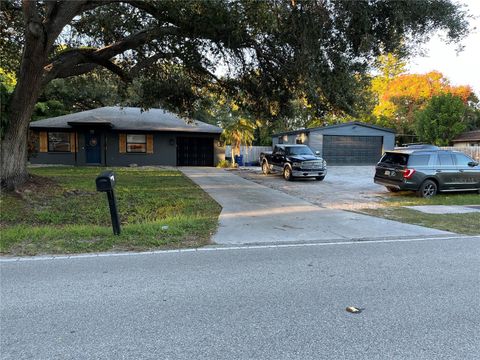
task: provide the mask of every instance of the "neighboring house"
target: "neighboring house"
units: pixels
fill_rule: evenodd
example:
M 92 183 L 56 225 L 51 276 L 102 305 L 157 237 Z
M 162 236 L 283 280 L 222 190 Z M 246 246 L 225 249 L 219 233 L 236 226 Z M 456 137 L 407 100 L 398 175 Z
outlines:
M 104 107 L 87 111 L 37 121 L 30 123 L 31 137 L 36 150 L 30 159 L 30 163 L 80 165 L 127 166 L 133 164 L 141 166 L 150 165 L 193 166 L 214 166 L 225 157 L 224 148 L 220 146 L 221 128 L 195 120 L 188 122 L 174 114 L 161 109 L 152 109 L 142 112 L 140 108 Z
M 281 133 L 273 135 L 272 144 L 306 144 L 314 151 L 319 151 L 322 157 L 326 160 L 328 164 L 339 165 L 376 164 L 385 151 L 394 149 L 395 143 L 395 132 L 392 130 L 372 125 L 359 122 L 346 123 L 329 126 L 306 129 Z
M 480 129 L 476 130 L 475 130 L 463 133 L 453 140 L 452 140 L 454 144 L 454 147 L 463 147 L 476 146 L 480 146 Z

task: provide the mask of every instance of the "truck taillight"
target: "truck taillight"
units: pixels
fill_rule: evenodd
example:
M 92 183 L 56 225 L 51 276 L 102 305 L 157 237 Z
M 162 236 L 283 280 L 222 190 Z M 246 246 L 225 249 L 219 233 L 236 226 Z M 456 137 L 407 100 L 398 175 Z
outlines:
M 413 175 L 415 173 L 415 169 L 405 169 L 403 175 L 404 178 L 406 179 L 410 179 Z

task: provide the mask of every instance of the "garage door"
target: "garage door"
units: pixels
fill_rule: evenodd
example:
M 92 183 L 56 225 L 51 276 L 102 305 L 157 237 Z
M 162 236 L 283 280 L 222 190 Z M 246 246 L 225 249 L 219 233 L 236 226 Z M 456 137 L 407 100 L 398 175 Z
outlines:
M 177 166 L 213 166 L 214 149 L 213 148 L 213 138 L 177 137 Z
M 383 136 L 342 136 L 324 135 L 323 140 L 323 156 L 328 164 L 337 165 L 359 165 L 376 164 L 379 160 L 382 154 Z

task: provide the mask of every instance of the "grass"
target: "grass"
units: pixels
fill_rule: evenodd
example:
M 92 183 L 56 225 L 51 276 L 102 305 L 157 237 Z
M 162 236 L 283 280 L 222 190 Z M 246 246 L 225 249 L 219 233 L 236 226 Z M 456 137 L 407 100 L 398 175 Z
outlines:
M 3 193 L 0 199 L 0 253 L 14 255 L 59 254 L 112 251 L 138 251 L 162 248 L 195 247 L 207 244 L 216 227 L 221 207 L 197 186 L 179 172 L 172 170 L 121 168 L 114 169 L 117 181 L 117 185 L 115 189 L 122 227 L 121 236 L 113 236 L 106 194 L 97 192 L 95 188 L 95 178 L 102 169 L 96 168 L 66 167 L 31 168 L 32 181 L 14 193 Z
M 428 214 L 415 210 L 406 208 L 403 206 L 436 205 L 480 205 L 480 195 L 476 193 L 458 193 L 440 194 L 428 199 L 418 198 L 414 194 L 406 192 L 392 193 L 383 203 L 384 207 L 373 209 L 362 209 L 361 212 L 371 215 L 385 218 L 406 223 L 414 224 L 467 235 L 480 235 L 480 213 L 450 214 Z

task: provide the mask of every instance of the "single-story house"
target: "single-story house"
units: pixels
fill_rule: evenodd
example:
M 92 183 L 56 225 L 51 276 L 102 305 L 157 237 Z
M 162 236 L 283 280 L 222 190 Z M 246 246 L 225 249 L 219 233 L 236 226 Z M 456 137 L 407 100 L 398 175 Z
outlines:
M 141 166 L 150 165 L 188 166 L 214 166 L 225 157 L 224 149 L 220 143 L 221 128 L 195 120 L 189 122 L 178 116 L 162 109 L 151 109 L 143 112 L 140 108 L 124 107 L 104 107 L 95 109 L 37 121 L 30 123 L 30 136 L 35 148 L 34 154 L 30 158 L 30 163 L 41 164 L 93 165 L 114 166 L 126 166 L 134 164 Z
M 369 124 L 358 122 L 351 122 L 329 126 L 311 128 L 294 131 L 285 132 L 273 135 L 272 144 L 306 144 L 314 151 L 319 151 L 321 155 L 329 164 L 338 165 L 357 165 L 376 164 L 385 150 L 393 150 L 395 145 L 395 134 L 394 130 L 384 128 Z
M 454 147 L 463 147 L 476 146 L 480 146 L 480 129 L 476 130 L 470 131 L 460 134 L 456 139 L 452 140 Z

